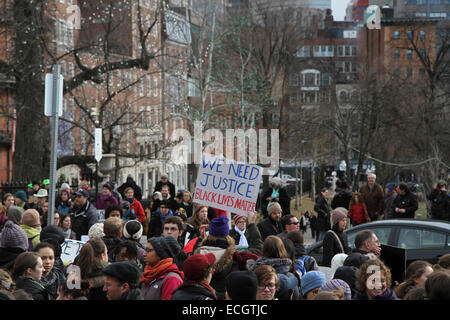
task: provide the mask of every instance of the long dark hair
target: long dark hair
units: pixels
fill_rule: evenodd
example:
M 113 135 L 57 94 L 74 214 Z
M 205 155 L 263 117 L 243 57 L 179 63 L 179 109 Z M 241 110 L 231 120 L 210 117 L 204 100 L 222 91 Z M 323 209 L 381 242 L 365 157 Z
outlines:
M 78 267 L 80 268 L 82 280 L 88 277 L 92 272 L 94 268 L 95 261 L 99 259 L 101 255 L 106 252 L 106 246 L 103 240 L 99 238 L 95 238 L 90 240 L 83 245 L 76 259 Z

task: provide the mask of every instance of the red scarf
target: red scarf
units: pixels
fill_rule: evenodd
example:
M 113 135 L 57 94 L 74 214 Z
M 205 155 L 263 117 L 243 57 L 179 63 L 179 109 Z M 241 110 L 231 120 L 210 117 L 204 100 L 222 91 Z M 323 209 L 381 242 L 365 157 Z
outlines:
M 179 273 L 182 278 L 183 278 L 183 274 L 173 262 L 173 258 L 167 258 L 159 261 L 156 265 L 152 266 L 147 265 L 146 267 L 145 265 L 144 271 L 140 279 L 140 282 L 143 282 L 147 284 L 154 280 L 161 274 L 170 272 L 174 272 Z

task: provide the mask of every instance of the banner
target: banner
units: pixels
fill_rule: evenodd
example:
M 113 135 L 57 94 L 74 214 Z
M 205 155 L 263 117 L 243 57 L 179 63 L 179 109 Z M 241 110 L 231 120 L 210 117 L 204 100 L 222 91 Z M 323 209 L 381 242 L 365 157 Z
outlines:
M 62 251 L 61 255 L 61 259 L 66 266 L 74 262 L 76 256 L 78 255 L 81 248 L 85 243 L 86 242 L 67 239 L 66 239 L 64 243 L 61 245 Z
M 238 162 L 222 157 L 218 157 L 206 154 L 203 154 L 200 166 L 193 198 L 193 202 L 245 216 L 249 214 L 255 214 L 255 209 L 263 171 L 261 167 Z

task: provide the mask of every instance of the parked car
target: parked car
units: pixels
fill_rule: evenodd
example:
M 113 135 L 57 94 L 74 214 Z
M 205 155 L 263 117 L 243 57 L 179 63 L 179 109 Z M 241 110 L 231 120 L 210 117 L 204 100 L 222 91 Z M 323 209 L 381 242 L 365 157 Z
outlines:
M 433 264 L 436 263 L 439 257 L 450 252 L 450 222 L 435 220 L 413 219 L 394 219 L 392 220 L 383 220 L 371 222 L 352 227 L 344 231 L 347 235 L 348 239 L 348 244 L 353 250 L 356 234 L 360 231 L 366 229 L 372 230 L 377 236 L 381 244 L 383 244 L 406 249 L 406 265 L 416 260 L 426 260 Z M 307 247 L 307 254 L 313 256 L 319 265 L 322 265 L 322 257 L 323 253 L 322 240 Z

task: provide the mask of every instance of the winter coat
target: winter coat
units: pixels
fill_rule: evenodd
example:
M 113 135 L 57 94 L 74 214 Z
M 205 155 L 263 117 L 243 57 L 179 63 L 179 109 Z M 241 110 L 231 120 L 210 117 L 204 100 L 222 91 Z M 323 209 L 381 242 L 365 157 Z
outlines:
M 259 222 L 257 226 L 261 235 L 262 240 L 264 241 L 268 236 L 273 235 L 277 235 L 283 231 L 282 229 L 281 222 L 279 221 L 274 221 L 270 216 Z
M 255 254 L 260 255 L 262 254 L 263 242 L 261 235 L 258 228 L 255 223 L 252 223 L 248 225 L 244 235 L 246 237 L 249 247 L 245 250 Z M 233 228 L 229 231 L 229 236 L 230 236 L 234 239 L 235 243 L 235 245 L 238 245 L 240 240 L 241 235 Z
M 450 198 L 447 191 L 441 192 L 435 188 L 427 197 L 431 204 L 431 218 L 433 219 L 450 221 Z
M 369 216 L 371 221 L 375 221 L 383 214 L 384 204 L 384 194 L 383 190 L 380 185 L 375 183 L 373 189 L 370 189 L 367 184 L 360 188 L 360 192 L 366 203 Z
M 12 271 L 15 261 L 18 256 L 25 251 L 19 248 L 9 248 L 1 247 L 0 250 L 0 268 L 4 269 L 10 272 Z
M 337 223 L 333 227 L 332 231 L 334 231 L 338 237 L 339 241 L 336 237 L 331 231 L 331 230 L 326 233 L 323 240 L 323 255 L 322 264 L 327 267 L 331 267 L 331 263 L 332 259 L 336 254 L 343 253 L 348 254 L 351 250 L 349 246 L 348 247 L 348 242 L 346 234 L 342 231 L 338 231 Z M 342 249 L 341 247 L 342 244 Z
M 56 300 L 58 296 L 58 288 L 59 286 L 66 278 L 64 274 L 59 268 L 53 267 L 48 277 L 46 277 L 42 276 L 40 283 L 48 292 L 50 297 L 50 300 Z
M 33 248 L 37 246 L 40 242 L 40 231 L 33 227 L 31 227 L 23 224 L 19 226 L 24 230 L 27 235 L 29 242 L 29 247 L 28 251 L 32 251 Z
M 337 192 L 333 198 L 331 202 L 331 208 L 334 209 L 338 207 L 342 207 L 348 210 L 349 209 L 349 205 L 352 197 L 352 192 L 348 190 L 342 190 L 338 192 Z
M 123 183 L 117 190 L 117 192 L 119 192 L 122 198 L 125 199 L 125 196 L 124 191 L 129 187 L 133 188 L 134 192 L 134 196 L 139 202 L 142 198 L 142 192 L 141 188 L 137 185 L 135 181 L 129 178 L 127 178 L 127 182 Z
M 278 189 L 279 193 L 279 201 L 278 201 L 281 207 L 283 216 L 286 215 L 291 214 L 290 207 L 291 198 L 289 196 L 285 188 L 281 187 Z M 270 188 L 264 192 L 261 200 L 262 206 L 262 211 L 265 217 L 268 215 L 267 207 L 269 203 L 269 201 L 265 199 L 272 196 L 273 189 L 274 188 Z M 271 201 L 274 202 L 276 201 Z
M 22 289 L 26 292 L 32 296 L 33 300 L 51 300 L 51 296 L 47 290 L 42 284 L 35 280 L 31 278 L 27 277 L 19 277 L 19 278 L 15 280 L 16 287 L 16 291 L 18 289 Z
M 391 289 L 387 289 L 380 295 L 376 296 L 374 300 L 400 300 Z M 365 293 L 355 292 L 357 293 L 353 296 L 352 300 L 369 300 L 367 294 Z
M 57 206 L 57 207 L 56 211 L 63 214 L 68 214 L 73 204 L 71 200 L 69 199 L 68 201 L 64 202 L 61 201 Z
M 120 300 L 144 300 L 141 290 L 138 288 L 134 288 L 127 292 L 122 294 L 122 295 L 120 298 Z
M 384 202 L 384 219 L 391 219 L 393 218 L 392 214 L 393 212 L 392 207 L 393 203 L 397 196 L 397 194 L 394 190 L 392 193 L 387 195 Z
M 186 284 L 188 283 L 181 285 L 174 293 L 171 300 L 216 300 L 216 298 L 213 293 L 209 290 L 199 285 L 193 284 Z
M 351 220 L 353 224 L 361 224 L 367 222 L 369 217 L 366 205 L 360 202 L 358 203 L 354 203 L 351 207 L 349 211 L 348 215 Z
M 418 208 L 418 203 L 416 195 L 409 191 L 407 191 L 404 195 L 398 194 L 394 201 L 393 202 L 391 209 L 393 219 L 394 218 L 414 218 L 415 213 Z M 395 208 L 399 208 L 407 210 L 406 211 L 405 213 L 395 212 Z
M 80 208 L 74 207 L 70 210 L 72 222 L 72 229 L 75 233 L 77 237 L 77 240 L 81 240 L 81 235 L 88 235 L 88 232 L 92 225 L 98 222 L 98 215 L 95 206 L 88 201 Z
M 169 185 L 169 193 L 171 198 L 174 199 L 176 196 L 176 189 L 174 184 L 169 181 L 168 181 L 165 183 L 161 182 L 163 181 L 158 181 L 155 186 L 155 188 L 153 192 L 154 193 L 158 191 L 161 192 L 162 186 L 165 184 Z
M 95 205 L 96 209 L 101 210 L 105 210 L 110 206 L 114 206 L 112 205 L 118 206 L 119 204 L 118 200 L 114 197 L 112 193 L 109 193 L 109 194 L 105 196 L 106 195 L 100 194 L 98 197 Z
M 330 212 L 331 210 L 326 199 L 321 195 L 323 194 L 319 194 L 319 195 L 316 199 L 314 207 L 314 210 L 318 213 L 317 220 L 317 230 L 320 231 L 326 231 L 331 229 L 330 220 Z
M 184 275 L 182 271 L 180 271 L 175 263 L 172 263 L 169 267 L 164 270 L 159 274 L 149 283 L 141 282 L 140 287 L 144 300 L 169 300 L 172 298 L 172 294 L 183 282 Z
M 124 200 L 129 201 L 131 204 L 129 210 L 135 214 L 137 218 L 141 223 L 145 220 L 146 216 L 145 212 L 142 205 L 140 201 L 135 197 L 131 202 L 130 199 L 124 198 Z

